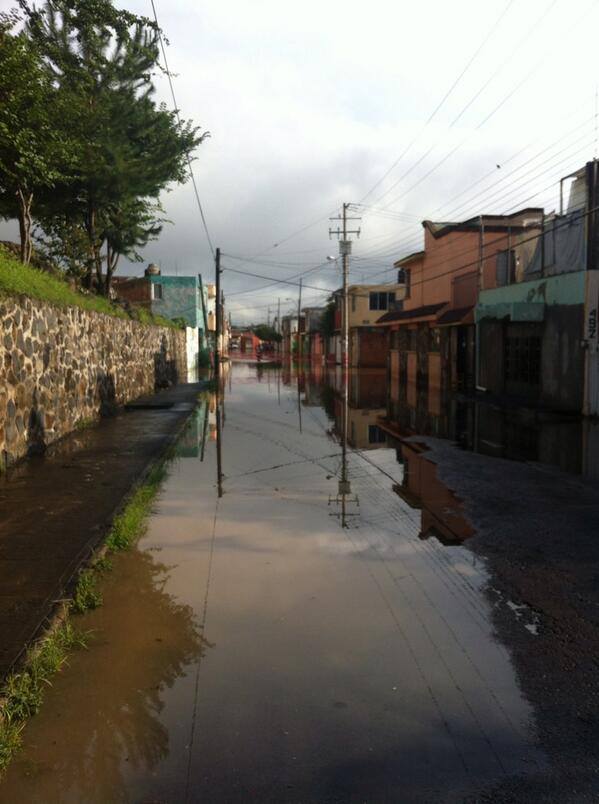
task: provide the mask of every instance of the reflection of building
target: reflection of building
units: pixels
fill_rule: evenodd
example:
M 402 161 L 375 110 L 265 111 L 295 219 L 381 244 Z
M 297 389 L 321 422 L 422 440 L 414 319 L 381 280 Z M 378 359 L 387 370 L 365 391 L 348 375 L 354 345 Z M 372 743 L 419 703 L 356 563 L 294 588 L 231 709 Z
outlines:
M 386 433 L 379 426 L 380 419 L 384 416 L 387 393 L 387 375 L 384 370 L 373 369 L 369 370 L 350 370 L 348 380 L 348 420 L 347 424 L 348 446 L 357 449 L 375 449 L 386 445 Z M 330 368 L 326 374 L 326 385 L 321 394 L 322 403 L 329 414 L 334 416 L 336 433 L 341 434 L 343 425 L 343 386 L 344 372 L 339 368 Z
M 459 500 L 438 478 L 436 465 L 427 458 L 426 451 L 418 445 L 402 443 L 397 446 L 398 458 L 403 465 L 404 471 L 402 484 L 394 486 L 394 490 L 412 507 L 421 509 L 421 531 L 419 535 L 420 539 L 436 538 L 443 544 L 458 544 L 473 535 L 474 531 L 464 515 Z
M 389 435 L 402 439 L 415 435 L 432 436 L 450 440 L 462 448 L 495 457 L 538 462 L 557 467 L 567 472 L 599 479 L 599 424 L 557 414 L 542 413 L 532 408 L 500 406 L 489 401 L 452 395 L 441 398 L 437 395 L 430 395 L 426 388 L 410 393 L 397 394 L 391 385 L 386 414 L 378 422 Z

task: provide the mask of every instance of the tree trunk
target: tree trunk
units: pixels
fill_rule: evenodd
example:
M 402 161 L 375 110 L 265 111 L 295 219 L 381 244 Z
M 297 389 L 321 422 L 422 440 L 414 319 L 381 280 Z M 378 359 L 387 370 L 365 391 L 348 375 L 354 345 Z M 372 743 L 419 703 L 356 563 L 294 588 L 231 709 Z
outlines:
M 106 268 L 106 274 L 104 284 L 104 295 L 109 296 L 111 287 L 112 277 L 116 269 L 120 255 L 111 249 L 110 245 L 107 241 Z
M 32 229 L 32 220 L 31 211 L 33 200 L 33 193 L 19 188 L 16 194 L 17 195 L 19 211 L 18 212 L 20 236 L 20 259 L 23 264 L 29 264 L 32 256 L 32 239 L 31 235 Z

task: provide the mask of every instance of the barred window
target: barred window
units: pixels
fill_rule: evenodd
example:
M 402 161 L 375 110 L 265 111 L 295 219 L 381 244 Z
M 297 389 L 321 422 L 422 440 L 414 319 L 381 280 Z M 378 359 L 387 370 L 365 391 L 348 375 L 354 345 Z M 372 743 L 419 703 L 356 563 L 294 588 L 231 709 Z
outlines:
M 541 355 L 541 338 L 536 336 L 522 337 L 508 337 L 505 342 L 505 375 L 507 380 L 530 385 L 538 385 L 540 381 Z

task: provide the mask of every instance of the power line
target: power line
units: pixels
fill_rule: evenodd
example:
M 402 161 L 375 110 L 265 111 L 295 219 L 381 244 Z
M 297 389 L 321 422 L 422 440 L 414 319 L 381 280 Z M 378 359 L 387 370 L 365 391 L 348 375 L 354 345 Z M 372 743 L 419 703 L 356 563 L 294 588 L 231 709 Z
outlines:
M 427 172 L 406 190 L 399 194 L 389 203 L 388 208 L 412 191 L 430 176 L 461 148 L 474 132 L 479 131 L 522 87 L 540 67 L 548 55 L 555 52 L 555 46 L 551 45 L 521 81 L 512 88 L 503 98 L 462 140 Z M 593 0 L 583 13 L 568 30 L 565 35 L 570 34 L 587 14 L 596 6 L 596 0 Z M 404 173 L 381 197 L 387 194 L 398 185 L 408 173 Z M 560 41 L 563 41 L 564 34 L 560 34 Z M 556 0 L 554 0 L 550 8 L 555 5 Z
M 361 199 L 361 203 L 380 185 L 402 160 L 432 121 L 480 53 L 493 34 L 508 11 L 513 4 L 514 0 L 509 1 L 481 43 L 450 87 L 429 116 L 424 125 L 382 177 L 375 183 Z
M 174 107 L 174 111 L 179 125 L 181 125 L 181 121 L 172 78 L 169 68 L 161 29 L 159 25 L 156 8 L 154 0 L 150 0 L 156 25 L 161 50 L 164 62 L 165 70 L 169 85 Z M 210 249 L 213 257 L 215 257 L 215 249 L 211 238 L 193 170 L 189 151 L 186 151 L 186 158 L 187 164 L 203 226 Z M 200 142 L 210 135 L 206 131 L 202 136 Z

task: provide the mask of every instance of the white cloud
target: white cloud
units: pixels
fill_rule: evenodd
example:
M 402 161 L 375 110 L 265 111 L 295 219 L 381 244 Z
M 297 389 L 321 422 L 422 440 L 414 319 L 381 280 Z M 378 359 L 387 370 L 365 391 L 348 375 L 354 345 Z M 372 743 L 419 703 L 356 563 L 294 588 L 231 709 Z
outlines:
M 393 207 L 416 216 L 412 224 L 367 214 L 363 222 L 363 241 L 356 246 L 356 255 L 373 255 L 373 266 L 356 261 L 356 278 L 390 265 L 394 255 L 419 244 L 419 217 L 448 215 L 455 207 L 460 215 L 504 210 L 516 203 L 551 202 L 550 184 L 594 154 L 595 89 L 599 76 L 594 61 L 597 6 L 587 2 L 513 2 L 494 34 L 432 122 L 420 135 L 423 125 L 506 6 L 463 0 L 453 3 L 410 3 L 391 0 L 275 2 L 156 0 L 161 23 L 171 43 L 168 54 L 182 113 L 211 131 L 213 136 L 198 150 L 195 170 L 213 239 L 225 252 L 243 255 L 266 253 L 265 260 L 304 263 L 297 266 L 246 264 L 243 268 L 267 275 L 291 276 L 324 259 L 336 246 L 328 241 L 326 219 L 275 249 L 271 246 L 343 202 L 359 200 L 415 137 L 416 143 L 370 201 L 412 167 L 411 171 L 381 203 L 387 204 L 400 195 Z M 211 274 L 212 266 L 190 185 L 173 189 L 163 200 L 173 223 L 146 252 L 147 259 L 162 263 L 164 271 Z M 264 305 L 297 292 L 291 285 L 231 298 L 231 305 L 246 304 L 245 315 L 254 318 L 266 312 Z M 267 283 L 228 272 L 224 277 L 225 292 L 231 293 Z M 307 276 L 307 284 L 331 286 L 336 281 L 331 266 Z M 586 126 L 556 147 L 542 156 L 541 149 L 584 121 Z M 150 14 L 149 0 L 132 0 L 126 5 L 136 12 Z M 446 202 L 486 174 L 492 175 L 452 204 Z M 454 126 L 450 123 L 486 83 L 490 82 Z M 508 172 L 537 154 L 537 161 L 507 179 Z M 166 81 L 158 80 L 159 97 L 170 103 Z M 469 207 L 462 202 L 488 187 Z M 530 148 L 512 161 L 506 161 L 530 142 Z M 505 98 L 505 103 L 478 129 L 479 125 Z M 432 148 L 420 165 L 412 166 Z M 458 145 L 456 152 L 435 168 Z

